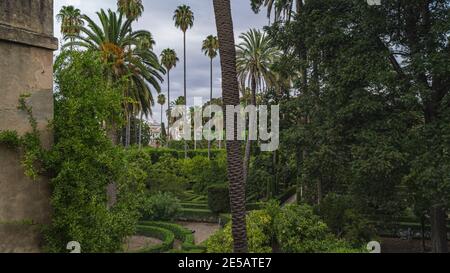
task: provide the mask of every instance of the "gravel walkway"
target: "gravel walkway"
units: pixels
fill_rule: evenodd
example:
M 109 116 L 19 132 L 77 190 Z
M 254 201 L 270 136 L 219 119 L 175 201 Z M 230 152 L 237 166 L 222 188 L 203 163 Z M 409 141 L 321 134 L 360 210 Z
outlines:
M 197 244 L 199 244 L 203 242 L 220 229 L 220 225 L 216 224 L 207 223 L 189 222 L 178 222 L 178 224 L 190 230 L 195 231 L 194 236 L 196 245 Z
M 146 247 L 161 244 L 162 242 L 161 240 L 154 238 L 147 237 L 143 236 L 132 236 L 127 239 L 127 241 L 125 245 L 125 252 L 132 252 L 137 251 Z

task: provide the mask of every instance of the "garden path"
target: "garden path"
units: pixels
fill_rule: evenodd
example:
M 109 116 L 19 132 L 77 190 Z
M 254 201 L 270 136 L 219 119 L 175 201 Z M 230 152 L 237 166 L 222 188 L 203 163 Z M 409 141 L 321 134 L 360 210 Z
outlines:
M 218 224 L 207 223 L 195 222 L 178 222 L 178 224 L 190 230 L 195 231 L 194 236 L 195 240 L 195 244 L 199 244 L 205 241 L 212 235 L 220 229 L 220 225 Z

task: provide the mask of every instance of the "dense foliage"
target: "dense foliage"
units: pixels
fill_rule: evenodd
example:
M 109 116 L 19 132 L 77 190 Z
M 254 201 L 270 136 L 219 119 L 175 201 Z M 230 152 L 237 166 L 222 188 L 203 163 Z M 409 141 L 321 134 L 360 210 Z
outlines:
M 330 231 L 325 223 L 320 220 L 319 216 L 315 215 L 312 208 L 306 205 L 291 205 L 281 208 L 275 202 L 269 202 L 263 210 L 251 211 L 247 217 L 247 226 L 249 250 L 252 253 L 270 253 L 275 250 L 279 249 L 283 252 L 292 253 L 345 252 L 361 252 L 362 248 L 360 244 L 354 248 L 348 242 L 336 238 Z M 207 243 L 207 251 L 210 253 L 230 253 L 232 249 L 231 225 L 229 222 L 224 229 L 219 231 L 210 238 Z
M 47 251 L 64 252 L 67 242 L 72 241 L 80 242 L 83 252 L 114 252 L 121 249 L 125 237 L 134 233 L 136 223 L 139 217 L 138 209 L 140 196 L 143 192 L 147 175 L 140 164 L 142 162 L 135 154 L 129 153 L 119 147 L 115 147 L 107 136 L 107 131 L 111 122 L 120 123 L 121 103 L 121 86 L 119 81 L 115 84 L 105 78 L 105 66 L 98 53 L 88 52 L 82 53 L 64 52 L 59 56 L 55 64 L 55 78 L 57 89 L 55 96 L 55 117 L 53 124 L 55 135 L 55 144 L 49 155 L 48 166 L 56 176 L 51 180 L 53 213 L 52 224 L 46 229 Z M 116 194 L 108 195 L 106 189 L 112 185 Z
M 216 184 L 218 185 L 213 185 L 209 187 L 208 188 L 208 205 L 209 207 L 213 212 L 220 213 L 230 212 L 230 206 L 229 189 L 228 185 L 224 184 Z
M 179 212 L 181 208 L 180 201 L 170 193 L 158 193 L 144 198 L 142 208 L 142 215 L 143 219 L 148 220 L 162 220 L 169 221 L 174 219 Z

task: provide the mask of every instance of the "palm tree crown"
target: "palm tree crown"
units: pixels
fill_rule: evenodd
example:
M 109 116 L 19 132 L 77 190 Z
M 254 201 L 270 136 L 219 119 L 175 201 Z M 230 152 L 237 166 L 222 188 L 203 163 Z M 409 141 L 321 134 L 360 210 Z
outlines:
M 219 45 L 217 36 L 210 35 L 203 41 L 202 50 L 205 55 L 212 59 L 214 59 L 218 54 Z
M 123 14 L 129 19 L 134 21 L 135 20 L 141 16 L 144 10 L 144 7 L 142 3 L 142 0 L 118 0 L 117 3 L 118 11 Z
M 158 95 L 158 104 L 162 105 L 161 106 L 165 104 L 166 100 L 165 96 L 163 95 L 165 94 L 162 94 Z
M 169 72 L 172 68 L 176 67 L 176 65 L 179 60 L 175 51 L 175 50 L 168 48 L 166 49 L 164 49 L 161 54 L 161 63 Z
M 252 29 L 241 35 L 242 42 L 237 47 L 237 68 L 239 80 L 242 87 L 251 86 L 256 89 L 265 87 L 266 84 L 273 81 L 274 75 L 271 69 L 271 66 L 280 55 L 279 50 L 271 45 L 271 39 L 264 33 L 256 29 Z
M 181 29 L 184 32 L 186 32 L 188 28 L 192 28 L 194 23 L 194 14 L 189 6 L 184 5 L 180 5 L 175 11 L 173 18 L 176 27 Z
M 260 10 L 263 6 L 267 8 L 267 16 L 270 20 L 273 10 L 275 14 L 275 21 L 280 21 L 281 19 L 290 20 L 291 17 L 294 10 L 298 13 L 303 5 L 303 0 L 251 0 L 251 5 L 252 9 L 255 13 L 259 13 Z M 295 1 L 295 6 L 293 5 Z
M 147 117 L 151 112 L 151 107 L 155 104 L 149 87 L 152 87 L 159 93 L 161 89 L 160 84 L 163 80 L 162 76 L 165 72 L 153 50 L 153 46 L 155 42 L 150 32 L 142 30 L 130 32 L 132 21 L 129 19 L 123 20 L 123 15 L 108 10 L 108 14 L 103 10 L 97 13 L 101 25 L 97 25 L 92 19 L 85 15 L 81 16 L 87 23 L 87 27 L 81 27 L 81 34 L 74 36 L 75 40 L 65 45 L 67 47 L 75 45 L 85 49 L 99 51 L 107 63 L 111 65 L 110 73 L 116 79 L 126 77 L 130 78 L 130 94 L 127 95 L 137 102 L 139 106 Z
M 84 24 L 84 22 L 81 17 L 81 11 L 73 6 L 63 6 L 60 11 L 57 15 L 57 20 L 62 23 L 61 24 L 61 32 L 64 36 L 65 39 L 70 36 L 74 36 L 79 34 L 81 28 Z

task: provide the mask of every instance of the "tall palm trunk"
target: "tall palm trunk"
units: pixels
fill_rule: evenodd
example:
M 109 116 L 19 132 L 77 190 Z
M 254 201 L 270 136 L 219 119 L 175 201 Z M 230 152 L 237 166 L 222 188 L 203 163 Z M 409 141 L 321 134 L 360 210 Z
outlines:
M 139 149 L 143 148 L 142 147 L 142 126 L 143 118 L 143 114 L 142 111 L 140 115 L 139 130 L 139 138 L 138 136 Z
M 163 128 L 164 130 L 163 121 L 163 104 L 161 104 L 161 125 L 160 123 L 161 127 L 161 134 L 163 134 Z
M 244 253 L 248 251 L 246 224 L 245 191 L 245 186 L 243 174 L 243 164 L 241 152 L 241 142 L 237 140 L 237 122 L 234 116 L 228 118 L 225 113 L 225 123 L 234 122 L 234 139 L 226 142 L 228 168 L 227 168 L 229 183 L 232 220 L 232 232 L 234 248 L 234 253 Z M 236 53 L 231 9 L 230 0 L 213 0 L 217 29 L 219 40 L 219 49 L 221 58 L 222 76 L 222 89 L 224 106 L 229 105 L 239 106 L 239 91 L 237 79 L 236 62 Z
M 250 132 L 247 136 L 247 141 L 245 149 L 244 166 L 244 181 L 246 182 L 248 177 L 251 154 L 252 141 L 250 138 Z M 255 78 L 252 78 L 251 85 L 251 93 L 252 91 L 251 98 L 251 105 L 256 106 L 256 91 L 257 87 L 256 80 Z M 249 128 L 253 127 L 249 123 Z M 250 123 L 250 118 L 249 121 Z
M 183 36 L 184 54 L 184 99 L 185 109 L 187 112 L 187 89 L 186 72 L 186 32 L 183 32 Z M 187 144 L 186 140 L 184 140 L 185 152 L 185 158 L 187 158 Z
M 213 89 L 213 60 L 214 59 L 210 58 L 210 103 L 212 103 Z M 208 159 L 212 158 L 211 157 L 211 142 L 212 141 L 208 140 Z M 211 113 L 210 114 L 211 116 Z
M 131 130 L 131 114 L 129 108 L 128 110 L 128 105 L 126 105 L 127 110 L 126 113 L 126 117 L 127 121 L 125 133 L 125 146 L 128 147 L 130 146 Z
M 126 114 L 127 121 L 126 128 L 125 146 L 128 147 L 130 146 L 131 140 L 131 113 L 128 112 L 130 111 L 127 111 Z M 131 54 L 131 43 L 129 46 L 129 53 L 127 54 Z M 130 26 L 129 35 L 131 36 L 132 34 L 132 30 Z M 130 84 L 128 87 L 128 96 L 130 93 Z M 126 105 L 127 110 L 128 110 L 128 105 Z
M 168 83 L 168 112 L 167 116 L 168 122 L 168 141 L 167 143 L 168 145 L 171 138 L 171 134 L 170 132 L 171 126 L 171 115 L 170 98 L 170 69 L 168 69 L 167 77 Z

